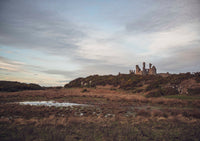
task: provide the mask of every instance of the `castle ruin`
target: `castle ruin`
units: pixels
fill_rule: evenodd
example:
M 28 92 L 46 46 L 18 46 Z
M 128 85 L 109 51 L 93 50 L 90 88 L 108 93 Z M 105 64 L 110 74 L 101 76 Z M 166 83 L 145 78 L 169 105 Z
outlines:
M 145 62 L 143 62 L 143 67 L 142 71 L 138 65 L 136 65 L 136 70 L 134 71 L 136 75 L 156 75 L 157 74 L 156 69 L 156 67 L 154 66 L 151 65 L 153 64 L 149 63 L 149 69 L 146 69 L 145 66 Z

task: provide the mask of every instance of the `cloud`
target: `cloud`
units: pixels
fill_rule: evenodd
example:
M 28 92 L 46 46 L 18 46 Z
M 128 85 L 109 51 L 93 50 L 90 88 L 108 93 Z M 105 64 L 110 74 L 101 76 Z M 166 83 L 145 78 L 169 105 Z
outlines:
M 133 20 L 132 22 L 130 21 L 127 23 L 126 28 L 128 32 L 140 33 L 157 32 L 169 30 L 176 27 L 181 26 L 184 24 L 196 23 L 200 23 L 200 16 L 199 18 L 200 11 L 199 6 L 200 8 L 200 1 L 198 0 L 190 0 L 192 1 L 186 0 L 177 0 L 171 1 L 173 0 L 167 1 L 162 0 L 158 1 L 152 1 L 156 6 L 154 7 L 145 14 L 138 18 Z
M 11 3 L 7 2 L 4 2 L 2 8 L 0 16 L 0 41 L 1 45 L 14 47 L 19 48 L 28 48 L 38 50 L 40 50 L 44 52 L 49 53 L 60 55 L 66 55 L 66 54 L 70 55 L 73 50 L 75 50 L 79 47 L 75 44 L 87 35 L 82 31 L 82 27 L 72 22 L 67 19 L 64 19 L 49 10 L 40 8 L 37 4 L 30 2 L 23 1 L 19 1 L 19 3 L 12 1 Z
M 198 71 L 200 67 L 198 64 L 199 57 L 200 25 L 200 4 L 199 0 L 156 0 L 126 1 L 120 0 L 116 1 L 112 0 L 108 2 L 103 1 L 99 2 L 81 1 L 42 1 L 38 0 L 34 1 L 21 0 L 17 1 L 8 1 L 2 0 L 0 3 L 0 45 L 2 54 L 0 60 L 1 70 L 16 72 L 15 75 L 24 74 L 28 75 L 23 79 L 28 80 L 28 76 L 33 74 L 34 80 L 43 84 L 47 83 L 52 85 L 53 81 L 57 84 L 64 81 L 68 81 L 75 78 L 95 74 L 116 74 L 119 72 L 126 73 L 136 65 L 144 61 L 154 63 L 160 72 Z M 46 83 L 38 78 L 46 79 Z
M 48 74 L 52 74 L 59 75 L 63 76 L 67 78 L 71 78 L 77 76 L 77 73 L 73 71 L 71 71 L 65 70 L 67 71 L 63 70 L 44 70 L 43 72 Z M 78 71 L 77 70 L 77 72 L 78 72 Z
M 0 56 L 0 69 L 5 70 L 11 72 L 18 72 L 22 73 L 21 72 L 30 74 L 35 71 L 42 70 L 40 69 L 45 69 L 45 68 L 40 66 L 29 64 L 23 63 L 25 62 L 15 61 L 11 59 L 9 59 L 5 57 Z
M 195 41 L 197 42 L 194 42 L 189 45 L 183 46 L 179 48 L 176 48 L 166 51 L 167 56 L 162 57 L 160 60 L 155 61 L 155 62 L 157 65 L 157 66 L 161 72 L 165 72 L 165 71 L 177 73 L 182 72 L 194 72 L 198 71 L 200 67 L 199 63 L 200 57 L 200 47 L 199 45 L 200 41 Z
M 141 48 L 145 48 L 146 50 L 141 53 L 139 54 L 143 56 L 147 56 L 148 57 L 144 58 L 144 61 L 151 62 L 158 67 L 158 72 L 167 72 L 165 71 L 177 73 L 181 72 L 198 71 L 200 67 L 198 61 L 200 58 L 199 54 L 200 48 L 199 43 L 200 45 L 200 34 L 200 30 L 196 30 L 196 29 L 200 29 L 199 25 L 190 24 L 186 24 L 181 26 L 174 28 L 170 30 L 151 33 L 146 34 L 138 36 L 137 42 L 142 40 L 142 38 L 144 42 L 148 43 L 147 45 L 143 47 L 140 45 Z
M 13 61 L 0 56 L 0 69 L 8 71 L 15 71 L 13 72 L 23 71 L 22 66 L 25 64 L 23 62 Z
M 119 72 L 124 73 L 129 73 L 130 68 L 131 69 L 133 69 L 134 66 L 125 66 L 113 64 L 94 64 L 92 65 L 86 66 L 81 70 L 84 75 L 82 76 L 95 75 L 93 74 L 106 75 L 110 74 L 117 75 Z
M 26 64 L 22 62 L 16 61 L 11 60 L 4 57 L 0 56 L 0 72 L 1 80 L 16 81 L 24 82 L 29 83 L 38 83 L 43 86 L 58 85 L 64 85 L 64 82 L 60 82 L 59 84 L 59 80 L 64 81 L 69 81 L 69 79 L 64 78 L 57 74 L 52 72 L 50 73 L 42 73 L 41 70 L 45 70 L 46 69 L 45 67 L 37 66 Z M 51 74 L 53 75 L 48 75 Z M 70 80 L 72 79 L 71 77 Z
M 195 25 L 185 24 L 185 25 L 174 28 L 173 29 L 161 32 L 157 32 L 152 34 L 149 34 L 149 39 L 151 40 L 151 44 L 149 45 L 149 49 L 155 53 L 162 52 L 164 52 L 171 49 L 176 48 L 182 48 L 182 46 L 187 46 L 188 44 L 188 49 L 191 43 L 195 42 L 200 39 L 199 37 L 200 33 L 200 30 L 196 30 L 196 29 L 200 29 L 200 25 Z

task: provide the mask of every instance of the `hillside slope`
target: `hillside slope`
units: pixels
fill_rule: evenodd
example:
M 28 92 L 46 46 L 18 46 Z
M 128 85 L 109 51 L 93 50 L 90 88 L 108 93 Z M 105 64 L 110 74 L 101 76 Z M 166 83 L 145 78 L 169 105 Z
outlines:
M 0 91 L 3 91 L 12 92 L 26 90 L 39 90 L 43 89 L 40 85 L 36 84 L 31 84 L 33 83 L 29 84 L 23 83 L 11 81 L 0 81 Z
M 177 74 L 172 74 L 167 77 L 163 77 L 159 75 L 148 75 L 144 76 L 132 74 L 107 75 L 102 75 L 104 76 L 97 75 L 89 76 L 85 78 L 78 78 L 70 82 L 64 86 L 65 88 L 80 87 L 94 87 L 99 86 L 112 85 L 113 87 L 117 87 L 121 89 L 127 90 L 131 90 L 136 93 L 141 92 L 145 93 L 148 97 L 155 96 L 169 95 L 182 94 L 189 94 L 191 95 L 196 94 L 200 94 L 200 72 L 198 72 L 193 74 L 189 73 Z M 189 83 L 189 85 L 186 84 Z

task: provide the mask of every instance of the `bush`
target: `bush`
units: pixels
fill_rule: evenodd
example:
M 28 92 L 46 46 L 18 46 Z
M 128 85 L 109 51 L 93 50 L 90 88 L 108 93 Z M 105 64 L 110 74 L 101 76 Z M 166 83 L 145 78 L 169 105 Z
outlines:
M 148 86 L 147 87 L 145 90 L 145 91 L 149 91 L 160 87 L 159 83 L 158 82 L 154 82 L 152 83 Z
M 164 95 L 174 95 L 178 94 L 178 91 L 174 88 L 164 88 L 166 89 L 162 89 L 163 96 Z
M 169 95 L 174 95 L 178 94 L 178 91 L 174 88 L 163 88 L 161 89 L 162 88 L 158 89 L 158 90 L 154 92 L 150 92 L 146 97 L 157 97 Z
M 150 97 L 158 97 L 163 96 L 162 90 L 160 89 L 157 91 L 148 93 L 146 96 L 147 98 Z
M 152 115 L 151 114 L 149 111 L 142 109 L 144 110 L 139 110 L 137 113 L 138 116 L 148 117 Z
M 90 92 L 86 89 L 84 89 L 80 92 L 84 93 L 85 92 Z
M 188 93 L 191 95 L 196 95 L 200 94 L 200 88 L 194 88 L 192 89 L 188 89 Z

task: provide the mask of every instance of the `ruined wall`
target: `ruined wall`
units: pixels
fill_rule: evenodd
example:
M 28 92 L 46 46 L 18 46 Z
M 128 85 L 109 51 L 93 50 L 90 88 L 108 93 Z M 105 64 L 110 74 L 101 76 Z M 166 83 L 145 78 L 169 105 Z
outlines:
M 137 65 L 136 64 L 136 69 L 135 74 L 138 75 L 142 75 L 142 72 L 139 66 Z
M 143 67 L 142 71 L 138 65 L 136 65 L 136 69 L 135 74 L 138 75 L 156 75 L 157 73 L 156 67 L 154 65 L 153 68 L 151 63 L 149 63 L 149 69 L 146 69 L 145 66 L 145 62 L 143 62 Z
M 156 75 L 157 74 L 156 69 L 156 67 L 154 66 L 150 69 L 149 70 L 149 74 L 152 75 Z

